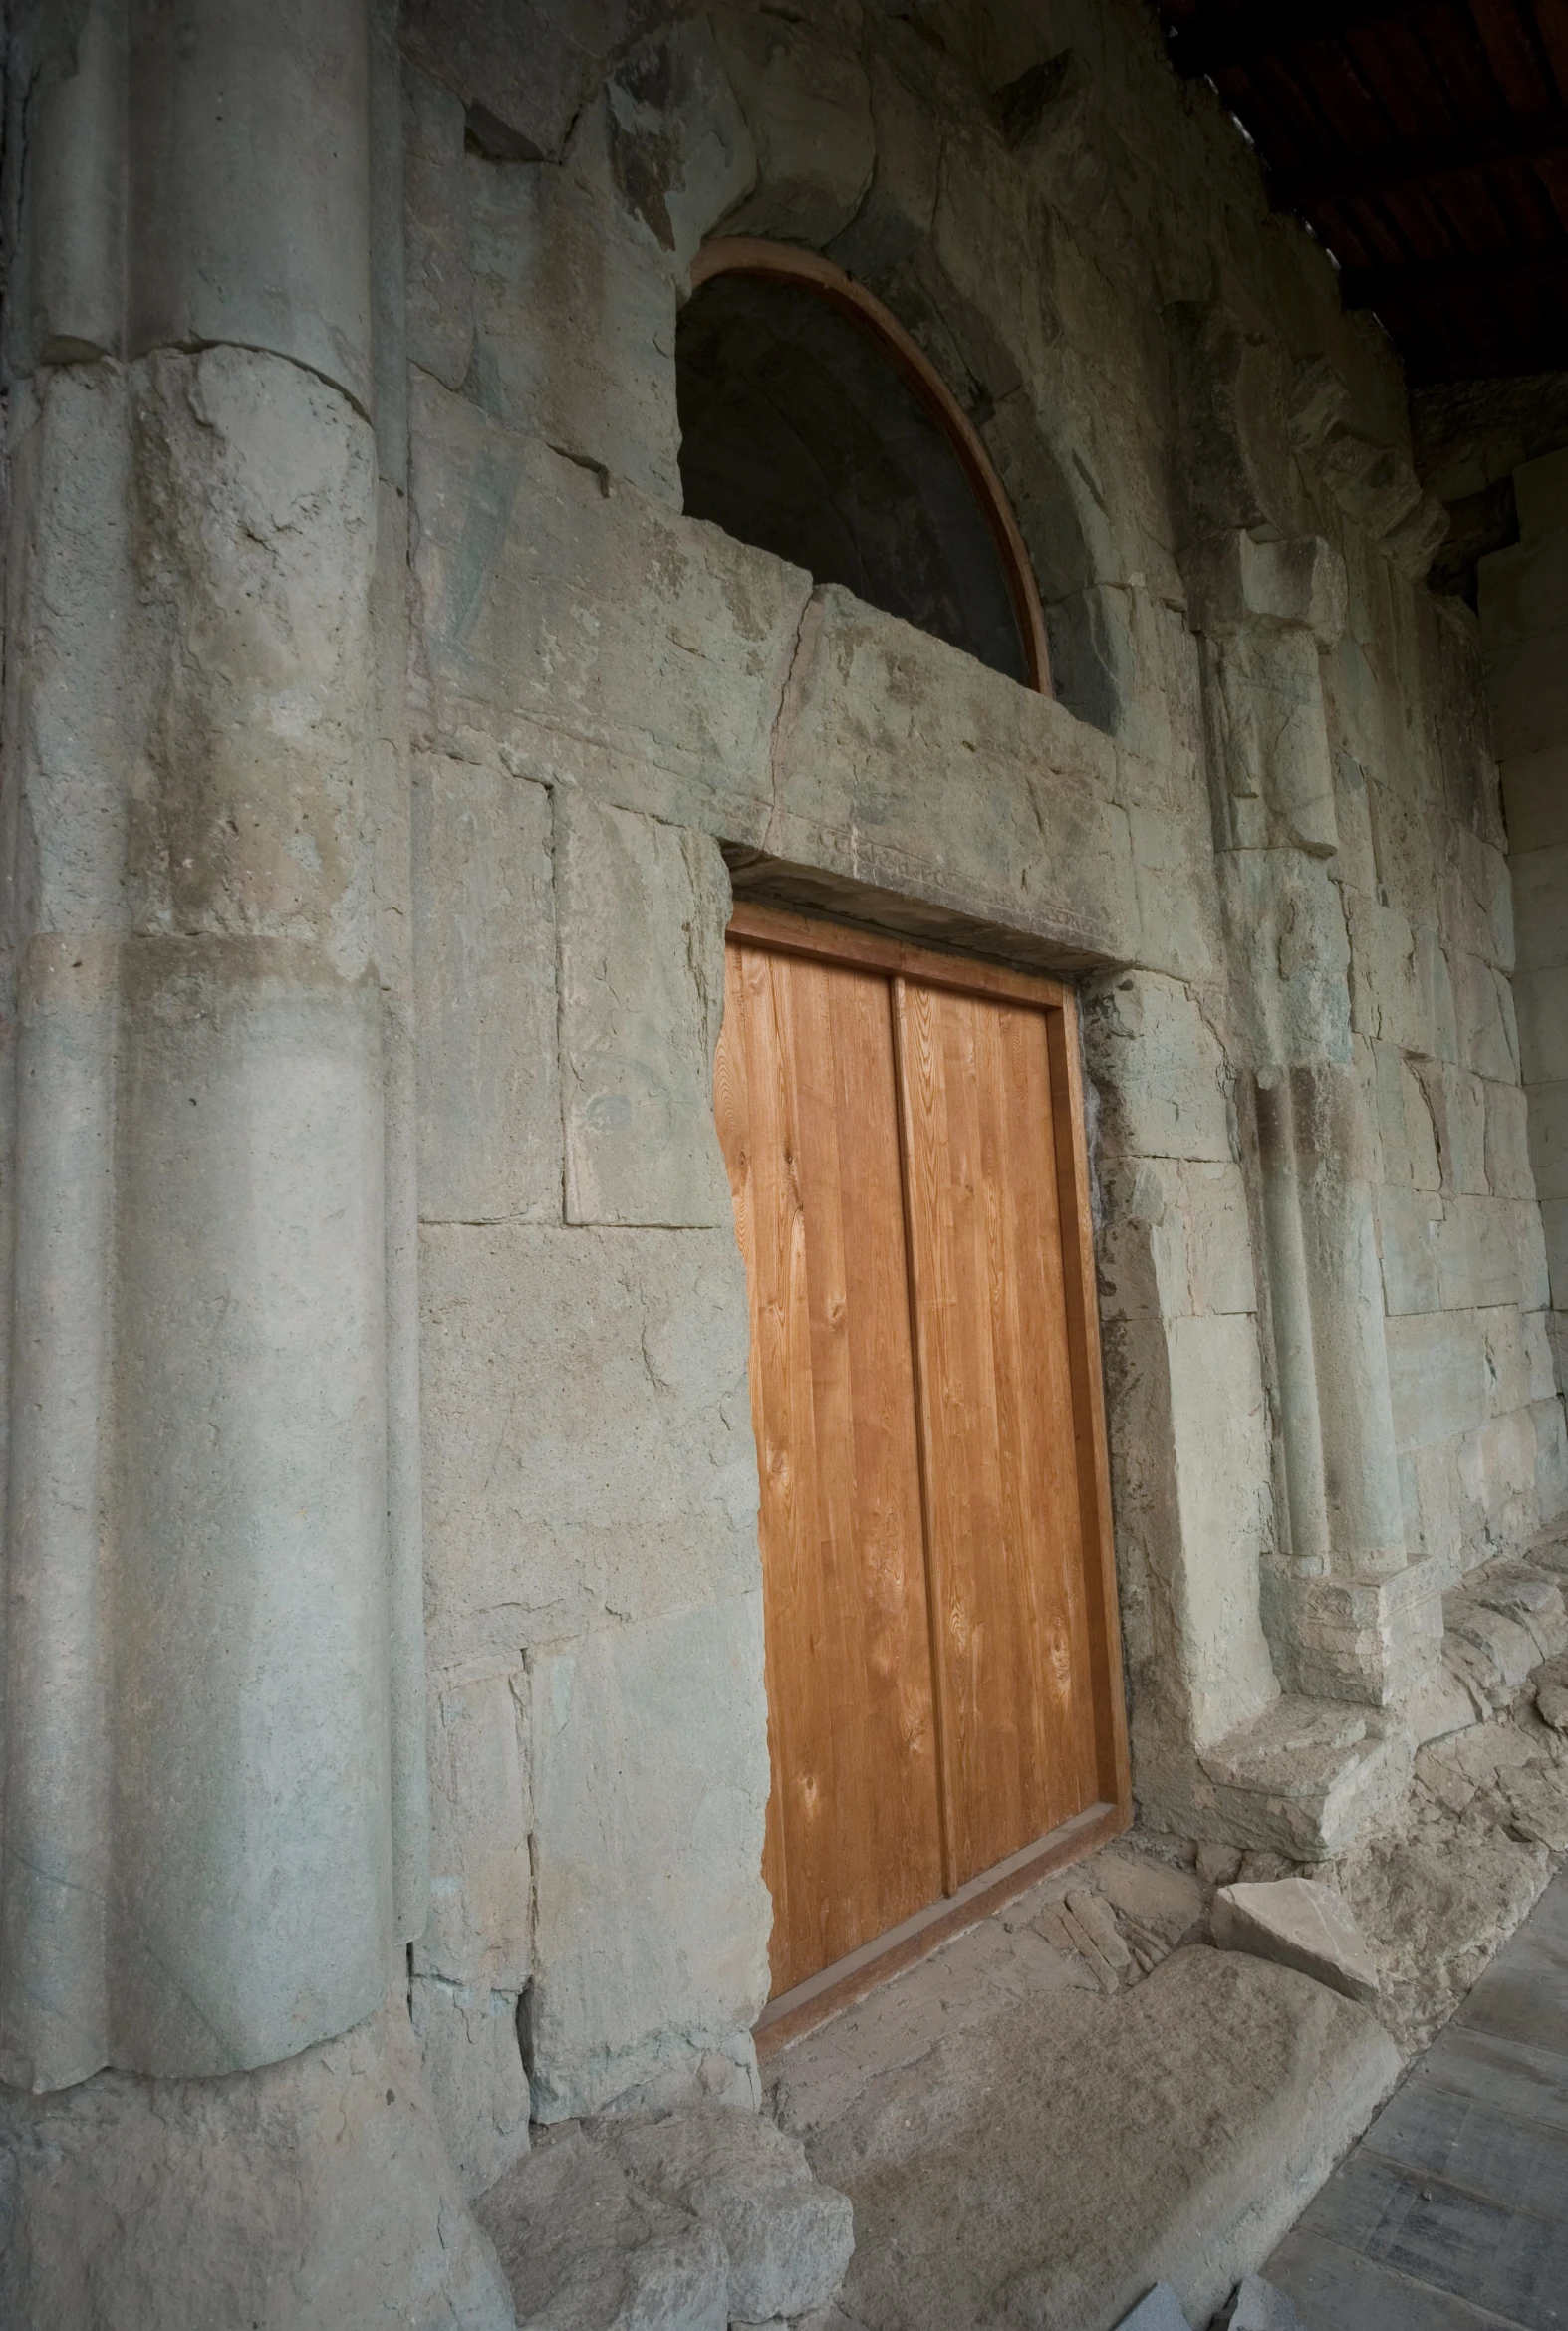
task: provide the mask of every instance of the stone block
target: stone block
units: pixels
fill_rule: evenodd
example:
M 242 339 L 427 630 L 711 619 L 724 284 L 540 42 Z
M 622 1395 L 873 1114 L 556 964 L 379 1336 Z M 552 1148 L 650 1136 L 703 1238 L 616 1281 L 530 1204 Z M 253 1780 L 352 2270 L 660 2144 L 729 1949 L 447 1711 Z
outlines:
M 1220 1949 L 1240 1949 L 1294 1967 L 1349 1997 L 1368 2003 L 1379 1991 L 1378 1972 L 1349 1906 L 1330 1885 L 1294 1876 L 1265 1885 L 1236 1884 L 1218 1890 L 1210 1913 L 1214 1940 Z
M 1476 956 L 1451 948 L 1446 951 L 1453 990 L 1458 1061 L 1480 1077 L 1505 1082 L 1519 1081 L 1518 1043 L 1509 981 Z
M 1199 1315 L 1253 1313 L 1258 1306 L 1245 1187 L 1239 1166 L 1207 1162 L 1184 1163 L 1180 1182 L 1192 1312 Z
M 1326 1858 L 1399 1796 L 1410 1776 L 1409 1746 L 1393 1733 L 1377 1738 L 1369 1733 L 1366 1708 L 1291 1695 L 1283 1697 L 1224 1739 L 1199 1753 L 1203 1783 L 1196 1785 L 1184 1816 L 1201 1828 L 1253 1847 L 1282 1853 L 1292 1860 Z
M 1457 1591 L 1444 1597 L 1445 1633 L 1479 1656 L 1490 1694 L 1513 1692 L 1525 1681 L 1541 1655 L 1530 1632 L 1515 1619 L 1491 1610 Z
M 775 857 L 990 920 L 1049 947 L 1057 962 L 1139 958 L 1141 943 L 1127 813 L 1112 798 L 1117 763 L 1111 741 L 1054 702 L 992 671 L 961 651 L 829 586 L 816 592 L 779 723 L 774 754 L 775 798 L 765 844 Z
M 1338 860 L 1342 879 L 1348 887 L 1371 897 L 1376 894 L 1380 880 L 1376 864 L 1367 777 L 1361 763 L 1346 751 L 1336 750 L 1333 755 L 1335 776 L 1335 825 L 1338 841 Z
M 1380 1581 L 1319 1577 L 1284 1579 L 1275 1570 L 1265 1574 L 1270 1632 L 1283 1651 L 1288 1688 L 1327 1700 L 1384 1706 L 1400 1698 L 1437 1658 L 1442 1630 L 1438 1572 L 1416 1560 Z
M 1537 1195 L 1542 1202 L 1568 1199 L 1568 1081 L 1534 1084 L 1529 1090 L 1529 1129 L 1531 1162 Z
M 1500 1415 L 1529 1404 L 1531 1397 L 1531 1352 L 1526 1340 L 1523 1316 L 1515 1307 L 1507 1306 L 1481 1313 L 1492 1414 Z
M 1529 1389 L 1526 1398 L 1532 1403 L 1553 1398 L 1557 1392 L 1547 1315 L 1543 1310 L 1521 1315 L 1521 1331 Z
M 714 16 L 719 51 L 754 143 L 757 159 L 756 187 L 726 221 L 728 231 L 823 245 L 849 223 L 869 185 L 876 160 L 870 87 L 862 60 L 848 44 L 841 46 L 823 26 L 771 13 L 736 11 Z
M 1217 1739 L 1270 1701 L 1277 1688 L 1258 1610 L 1258 1565 L 1273 1536 L 1268 1411 L 1261 1380 L 1256 1321 L 1247 1315 L 1217 1315 L 1170 1322 L 1171 1415 L 1182 1556 L 1182 1667 L 1199 1741 Z
M 1128 974 L 1083 992 L 1083 1021 L 1087 1064 L 1100 1095 L 1102 1139 L 1111 1153 L 1230 1164 L 1234 1151 L 1226 1060 L 1218 1039 L 1195 998 L 1177 983 L 1148 975 Z
M 1443 1194 L 1481 1195 L 1488 1189 L 1485 1167 L 1485 1086 L 1465 1068 L 1424 1060 L 1414 1066 L 1437 1142 Z
M 1446 887 L 1439 881 L 1437 839 L 1450 854 L 1463 850 L 1466 842 L 1477 852 L 1486 847 L 1423 798 L 1419 783 L 1394 781 L 1387 773 L 1369 778 L 1368 795 L 1376 865 L 1373 894 L 1416 928 L 1447 930 L 1444 910 L 1451 888 L 1455 898 L 1468 904 L 1467 894 L 1458 884 Z M 1379 687 L 1378 700 L 1381 710 L 1384 696 Z
M 1552 845 L 1514 851 L 1509 862 L 1514 901 L 1518 966 L 1520 970 L 1561 965 L 1568 957 L 1568 834 Z
M 1521 1308 L 1526 1311 L 1544 1311 L 1551 1302 L 1551 1265 L 1548 1253 L 1545 1226 L 1546 1209 L 1532 1200 L 1516 1200 L 1511 1207 L 1515 1252 L 1518 1264 Z
M 1483 1085 L 1484 1109 L 1483 1163 L 1486 1188 L 1495 1197 L 1532 1201 L 1536 1192 L 1528 1148 L 1528 1106 L 1526 1092 L 1517 1084 L 1492 1082 Z
M 407 358 L 453 391 L 460 389 L 469 371 L 473 344 L 473 287 L 469 256 L 468 191 L 464 153 L 465 116 L 462 101 L 410 63 L 403 70 L 404 285 Z
M 1441 1218 L 1441 1200 L 1406 1189 L 1385 1187 L 1376 1192 L 1378 1235 L 1386 1307 L 1391 1317 L 1437 1311 L 1441 1306 L 1436 1241 Z
M 675 22 L 623 54 L 600 99 L 585 114 L 578 141 L 585 176 L 607 191 L 682 276 L 708 232 L 757 182 L 757 149 L 718 50 L 711 19 L 698 16 Z
M 532 1656 L 538 1901 L 530 2026 L 535 2117 L 550 2122 L 591 2113 L 682 2066 L 694 2084 L 711 2050 L 753 2065 L 749 2031 L 768 1994 L 767 1939 L 772 1909 L 761 1876 L 761 1847 L 769 1785 L 760 1589 L 640 1623 L 609 1624 L 574 1643 L 555 1645 Z
M 530 2090 L 518 2040 L 516 1995 L 462 1986 L 417 1973 L 411 1980 L 411 2011 L 425 2082 L 461 2193 L 469 2200 L 481 2194 L 528 2152 L 529 2144 Z
M 431 1912 L 424 1936 L 412 1945 L 412 1970 L 454 1985 L 519 1994 L 527 1983 L 530 1963 L 531 1901 L 529 1777 L 523 1736 L 527 1702 L 527 1676 L 520 1667 L 469 1677 L 437 1674 L 430 1692 Z
M 399 25 L 405 51 L 428 73 L 439 78 L 467 105 L 480 107 L 497 132 L 510 131 L 517 158 L 558 158 L 570 130 L 623 33 L 626 12 L 620 7 L 566 10 L 551 0 L 407 0 Z
M 431 755 L 416 759 L 412 786 L 413 935 L 417 1043 L 418 1206 L 426 1221 L 560 1220 L 562 1180 L 561 1105 L 557 1069 L 556 943 L 550 799 L 545 789 L 508 776 L 493 762 L 478 765 Z
M 1429 1048 L 1434 1058 L 1453 1063 L 1459 1058 L 1456 1012 L 1452 979 L 1447 958 L 1435 929 L 1421 925 L 1414 931 L 1417 972 L 1431 1033 Z
M 759 2115 L 712 2106 L 690 2109 L 653 2123 L 608 2124 L 607 2137 L 618 2159 L 640 2187 L 686 2208 L 718 2233 L 727 2253 L 729 2318 L 733 2324 L 760 2325 L 808 2314 L 833 2299 L 855 2248 L 850 2199 L 813 2178 L 802 2142 Z
M 1401 1450 L 1413 1450 L 1455 1437 L 1483 1424 L 1489 1409 L 1483 1336 L 1471 1312 L 1389 1319 L 1386 1333 L 1396 1437 Z
M 668 261 L 600 202 L 574 170 L 506 166 L 470 154 L 468 196 L 472 222 L 473 389 L 493 420 L 626 480 L 678 510 L 681 496 L 674 371 L 675 279 Z
M 1140 960 L 1144 965 L 1189 982 L 1211 982 L 1221 952 L 1217 927 L 1217 901 L 1212 880 L 1212 850 L 1209 832 L 1195 833 L 1168 807 L 1130 806 L 1128 810 L 1136 898 L 1141 931 Z
M 1565 759 L 1568 755 L 1560 733 L 1538 750 L 1502 758 L 1501 777 L 1517 902 L 1519 860 L 1521 856 L 1568 843 L 1568 787 L 1565 783 Z
M 1386 1018 L 1365 978 L 1358 992 L 1370 1022 L 1365 1027 L 1353 1012 L 1345 899 L 1327 871 L 1327 863 L 1296 851 L 1240 850 L 1223 854 L 1221 877 L 1236 947 L 1244 964 L 1237 997 L 1255 1059 L 1261 1064 L 1319 1061 L 1347 1063 L 1354 1055 L 1353 1033 L 1375 1036 Z M 1360 971 L 1369 969 L 1364 953 Z
M 1441 868 L 1439 923 L 1445 940 L 1505 973 L 1513 970 L 1515 953 L 1514 903 L 1509 857 L 1500 849 L 1471 833 L 1464 825 L 1448 821 L 1443 839 L 1444 861 Z
M 1513 983 L 1518 1022 L 1521 1068 L 1529 1084 L 1568 1080 L 1568 964 L 1518 972 Z M 1564 918 L 1568 920 L 1568 900 L 1564 900 Z
M 810 578 L 622 484 L 607 498 L 598 475 L 502 427 L 418 376 L 411 385 L 411 481 L 428 696 L 424 716 L 437 737 L 458 741 L 471 729 L 498 748 L 505 768 L 548 784 L 579 785 L 603 799 L 740 841 L 759 840 L 773 794 L 770 745 Z
M 1457 1582 L 1462 1571 L 1464 1554 L 1457 1471 L 1453 1443 L 1441 1439 L 1402 1455 L 1400 1465 L 1407 1549 L 1412 1562 L 1430 1565 L 1436 1581 L 1444 1589 Z
M 1477 565 L 1477 607 L 1483 634 L 1493 660 L 1521 642 L 1568 629 L 1568 534 L 1555 529 L 1547 534 L 1532 532 L 1505 549 L 1485 555 Z
M 1234 2306 L 1223 2331 L 1307 2331 L 1287 2294 L 1258 2276 L 1249 2274 L 1242 2279 Z M 1443 511 L 1443 524 L 1446 531 L 1447 513 Z
M 1537 753 L 1556 744 L 1568 731 L 1568 669 L 1562 656 L 1560 640 L 1545 634 L 1501 644 L 1488 654 L 1486 677 L 1496 755 L 1502 761 Z
M 537 2146 L 480 2199 L 475 2211 L 506 2277 L 519 2324 L 551 2326 L 551 2331 L 598 2331 L 610 2324 L 624 2331 L 727 2331 L 727 2258 L 720 2236 L 686 2209 L 635 2186 L 601 2137 L 578 2128 Z
M 1456 1197 L 1445 1201 L 1441 1220 L 1435 1225 L 1434 1238 L 1442 1308 L 1456 1310 L 1520 1303 L 1522 1293 L 1515 1222 L 1511 1202 L 1478 1198 Z
M 561 791 L 556 798 L 555 862 L 560 942 L 560 1033 L 566 1216 L 571 1223 L 709 1228 L 732 1223 L 730 1192 L 713 1118 L 712 1065 L 724 1002 L 724 931 L 729 912 L 729 881 L 716 845 L 706 837 Z
M 1494 1417 L 1458 1441 L 1456 1456 L 1464 1534 L 1473 1557 L 1521 1547 L 1534 1535 L 1537 1521 L 1535 1499 L 1536 1439 L 1532 1411 L 1527 1408 Z
M 1568 461 L 1560 451 L 1519 463 L 1513 473 L 1522 547 L 1560 532 L 1568 523 Z M 1510 563 L 1514 554 L 1510 550 L 1496 555 L 1499 564 Z
M 748 1319 L 744 1273 L 732 1231 L 594 1231 L 518 1228 L 429 1227 L 422 1235 L 424 1484 L 431 1666 L 441 1668 L 480 1654 L 580 1634 L 610 1611 L 637 1620 L 688 1604 L 726 1604 L 757 1584 L 756 1471 L 747 1387 Z
M 1111 1320 L 1142 1318 L 1165 1319 L 1188 1314 L 1193 1309 L 1185 1193 L 1180 1166 L 1176 1161 L 1129 1158 L 1107 1166 L 1102 1183 L 1106 1215 L 1095 1247 L 1102 1319 Z
M 1558 1396 L 1533 1404 L 1531 1412 L 1536 1438 L 1535 1499 L 1539 1521 L 1543 1527 L 1557 1524 L 1568 1511 L 1568 1427 L 1565 1424 L 1563 1400 Z

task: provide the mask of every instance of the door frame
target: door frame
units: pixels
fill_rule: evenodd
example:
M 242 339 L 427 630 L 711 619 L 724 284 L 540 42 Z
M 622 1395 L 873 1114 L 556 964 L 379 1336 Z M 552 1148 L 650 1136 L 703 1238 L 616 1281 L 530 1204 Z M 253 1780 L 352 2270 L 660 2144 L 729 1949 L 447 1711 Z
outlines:
M 1083 1526 L 1099 1799 L 1072 1819 L 768 2004 L 753 2030 L 759 2056 L 766 2057 L 1058 1869 L 1097 1850 L 1132 1823 L 1132 1799 L 1089 1173 L 1076 997 L 1071 986 L 1045 976 L 918 945 L 894 936 L 743 899 L 735 901 L 727 936 L 775 952 L 912 979 L 959 993 L 1012 1001 L 1040 1011 L 1045 1019 L 1052 1092 L 1066 1100 L 1053 1114 L 1078 1492 Z

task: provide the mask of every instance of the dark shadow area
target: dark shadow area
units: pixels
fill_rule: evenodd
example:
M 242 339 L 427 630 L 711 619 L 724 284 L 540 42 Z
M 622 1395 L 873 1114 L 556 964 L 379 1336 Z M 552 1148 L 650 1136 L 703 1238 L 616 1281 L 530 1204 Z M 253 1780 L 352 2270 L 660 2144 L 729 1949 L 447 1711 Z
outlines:
M 808 570 L 818 583 L 834 582 L 1027 685 L 1030 671 L 1003 564 L 988 523 L 946 430 L 867 330 L 805 285 L 724 273 L 696 290 L 678 320 L 677 376 L 684 502 L 687 513 Z

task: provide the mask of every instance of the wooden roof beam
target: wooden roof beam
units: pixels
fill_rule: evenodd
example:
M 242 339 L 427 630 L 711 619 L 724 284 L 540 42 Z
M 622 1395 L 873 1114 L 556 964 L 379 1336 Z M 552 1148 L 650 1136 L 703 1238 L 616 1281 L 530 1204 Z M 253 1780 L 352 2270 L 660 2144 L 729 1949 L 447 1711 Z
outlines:
M 1276 209 L 1309 210 L 1483 170 L 1525 166 L 1568 151 L 1568 111 L 1555 109 L 1541 115 L 1438 141 L 1403 144 L 1362 156 L 1276 173 L 1271 180 L 1271 199 Z
M 1430 296 L 1446 296 L 1457 292 L 1502 290 L 1568 280 L 1568 247 L 1537 254 L 1502 253 L 1453 257 L 1429 262 L 1345 268 L 1338 279 L 1342 303 L 1348 309 L 1376 309 Z
M 1273 6 L 1254 6 L 1245 24 L 1212 22 L 1201 15 L 1183 26 L 1168 22 L 1169 45 L 1176 67 L 1184 78 L 1211 77 L 1287 54 L 1308 42 L 1335 40 L 1360 28 L 1422 13 L 1430 8 L 1433 0 L 1276 0 Z

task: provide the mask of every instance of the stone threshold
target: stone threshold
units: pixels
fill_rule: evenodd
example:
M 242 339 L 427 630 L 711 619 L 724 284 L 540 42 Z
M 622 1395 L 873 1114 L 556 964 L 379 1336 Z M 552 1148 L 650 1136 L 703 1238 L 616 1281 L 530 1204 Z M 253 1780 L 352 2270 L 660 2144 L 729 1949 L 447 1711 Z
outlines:
M 752 2031 L 759 2064 L 822 2023 L 866 1998 L 870 1992 L 981 1922 L 1050 1875 L 1094 1854 L 1130 1826 L 1131 1811 L 1101 1801 L 902 1923 L 768 2003 Z

